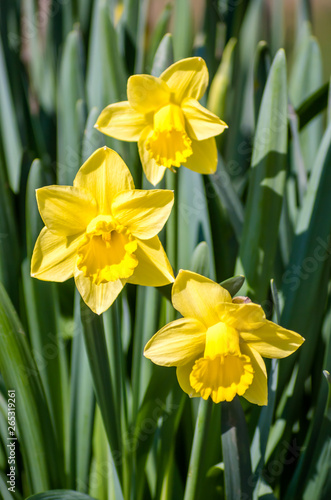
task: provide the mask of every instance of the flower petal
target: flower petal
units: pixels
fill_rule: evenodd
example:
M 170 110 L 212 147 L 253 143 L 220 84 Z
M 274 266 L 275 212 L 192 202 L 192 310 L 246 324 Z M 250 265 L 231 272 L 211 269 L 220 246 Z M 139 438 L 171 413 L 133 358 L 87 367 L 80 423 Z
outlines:
M 175 95 L 175 101 L 179 104 L 186 98 L 191 97 L 198 100 L 202 97 L 206 90 L 209 78 L 207 67 L 205 61 L 199 57 L 193 57 L 178 61 L 165 70 L 160 76 L 161 79 L 165 81 L 170 89 Z
M 165 326 L 154 335 L 145 346 L 144 356 L 151 360 L 156 364 L 164 366 L 178 366 L 183 365 L 203 354 L 205 345 L 206 331 L 205 327 L 199 321 L 189 318 L 181 318 L 170 323 Z
M 91 192 L 98 204 L 98 214 L 111 214 L 111 202 L 113 197 L 120 191 L 134 189 L 134 183 L 129 169 L 121 158 L 116 152 L 109 148 L 104 147 L 95 151 L 83 165 L 79 170 L 74 180 L 74 186 L 85 189 Z
M 217 311 L 220 321 L 224 322 L 228 326 L 232 327 L 240 331 L 238 332 L 255 330 L 263 325 L 266 321 L 263 309 L 260 305 L 253 303 L 244 304 L 228 303 L 224 303 L 217 306 Z
M 145 173 L 146 177 L 151 184 L 155 186 L 161 181 L 165 173 L 166 167 L 158 165 L 155 160 L 151 157 L 149 152 L 146 147 L 146 141 L 149 135 L 153 133 L 153 129 L 148 125 L 143 132 L 138 142 L 138 148 L 141 161 L 143 169 Z
M 139 112 L 145 114 L 156 110 L 169 103 L 170 99 L 170 91 L 168 85 L 160 78 L 150 75 L 140 74 L 142 75 L 133 75 L 128 79 L 127 92 L 129 102 L 131 106 Z
M 143 130 L 146 126 L 147 122 L 144 114 L 138 112 L 130 106 L 129 101 L 123 101 L 121 102 L 112 104 L 103 109 L 96 122 L 95 127 L 103 133 L 114 138 L 125 141 L 138 141 L 139 138 Z
M 191 397 L 201 397 L 201 395 L 194 390 L 190 384 L 190 375 L 191 373 L 196 360 L 194 358 L 193 360 L 186 364 L 181 366 L 178 366 L 176 372 L 177 377 L 179 385 L 180 385 L 181 389 Z
M 218 284 L 207 278 L 196 273 L 188 271 L 180 270 L 173 286 L 172 291 L 172 299 L 173 305 L 184 317 L 191 318 L 195 318 L 203 323 L 207 328 L 215 324 L 220 321 L 217 312 L 217 305 L 221 302 L 231 302 L 231 296 L 228 291 L 223 288 Z
M 156 236 L 148 240 L 137 240 L 138 246 L 135 255 L 138 260 L 138 265 L 134 271 L 133 275 L 127 279 L 128 283 L 137 284 L 145 286 L 163 286 L 173 282 L 174 278 L 172 269 L 158 236 Z
M 72 235 L 83 232 L 86 228 L 91 220 L 97 215 L 97 207 L 96 202 L 90 192 L 70 186 L 48 186 L 36 190 L 36 194 L 39 211 L 44 222 L 48 229 L 64 236 Z
M 51 232 L 48 228 L 44 227 L 39 235 L 34 248 L 31 263 L 31 276 L 42 280 L 49 281 L 62 282 L 73 276 L 74 272 L 77 248 L 82 240 L 83 235 L 65 237 Z
M 249 357 L 254 371 L 254 376 L 252 384 L 248 388 L 243 395 L 243 397 L 253 404 L 262 405 L 268 405 L 268 399 L 267 374 L 265 364 L 261 356 L 257 351 L 246 344 L 242 343 L 240 347 L 241 348 L 241 352 Z
M 199 104 L 199 102 L 192 98 L 184 100 L 181 105 L 185 117 L 188 123 L 188 133 L 191 138 L 200 141 L 221 134 L 228 126 L 214 114 Z
M 170 214 L 174 200 L 174 193 L 169 190 L 132 190 L 119 193 L 114 199 L 112 205 L 112 213 L 119 223 L 127 227 L 134 236 L 143 239 L 149 239 L 157 235 L 163 227 Z
M 192 140 L 191 146 L 194 153 L 189 157 L 187 159 L 184 165 L 187 168 L 193 171 L 203 174 L 211 174 L 216 172 L 217 166 L 217 151 L 216 142 L 213 137 L 202 141 L 198 141 Z
M 270 321 L 265 320 L 264 325 L 257 329 L 247 332 L 241 332 L 240 336 L 244 341 L 257 351 L 264 357 L 271 358 L 283 358 L 288 356 L 297 350 L 304 341 L 305 339 L 300 335 L 290 330 L 288 330 Z
M 75 282 L 78 290 L 83 300 L 93 312 L 99 315 L 109 308 L 122 290 L 126 280 L 118 280 L 111 282 L 102 283 L 98 285 L 94 284 L 89 278 L 84 276 L 82 272 L 77 269 L 75 271 Z

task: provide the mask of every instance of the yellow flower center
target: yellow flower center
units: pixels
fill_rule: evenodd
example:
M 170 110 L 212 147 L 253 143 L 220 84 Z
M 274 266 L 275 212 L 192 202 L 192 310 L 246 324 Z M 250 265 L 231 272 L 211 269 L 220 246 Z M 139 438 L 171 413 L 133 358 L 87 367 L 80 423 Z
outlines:
M 137 248 L 137 242 L 127 229 L 127 228 L 118 224 L 112 216 L 100 215 L 91 221 L 87 228 L 83 242 L 78 249 L 78 256 L 76 264 L 79 270 L 83 272 L 85 276 L 91 279 L 93 283 L 98 284 L 129 278 L 133 273 L 135 268 L 138 264 L 138 260 L 134 254 Z
M 159 109 L 154 116 L 154 128 L 153 132 L 146 142 L 146 148 L 149 152 L 150 158 L 154 159 L 158 165 L 162 165 L 170 168 L 173 166 L 177 167 L 186 162 L 187 158 L 192 154 L 191 140 L 188 136 L 185 130 L 185 123 L 183 113 L 179 106 L 171 103 Z
M 236 394 L 243 395 L 252 382 L 254 375 L 254 371 L 249 357 L 245 355 L 241 354 L 239 346 L 239 334 L 236 329 L 228 326 L 221 322 L 214 325 L 207 330 L 204 356 L 196 361 L 190 375 L 190 384 L 195 391 L 200 394 L 203 399 L 208 399 L 209 395 L 216 404 L 222 401 L 230 401 L 234 398 Z

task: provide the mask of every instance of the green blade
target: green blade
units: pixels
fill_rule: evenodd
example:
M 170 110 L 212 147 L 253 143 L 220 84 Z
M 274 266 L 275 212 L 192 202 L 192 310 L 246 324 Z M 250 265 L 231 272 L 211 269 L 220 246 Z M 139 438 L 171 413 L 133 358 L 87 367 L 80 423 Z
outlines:
M 266 298 L 270 280 L 274 273 L 274 261 L 277 245 L 279 224 L 285 185 L 285 166 L 287 147 L 287 93 L 285 52 L 281 49 L 276 55 L 272 65 L 262 100 L 254 142 L 249 189 L 242 237 L 236 269 L 236 273 L 245 275 L 246 279 L 244 295 L 250 295 L 254 301 L 261 302 Z

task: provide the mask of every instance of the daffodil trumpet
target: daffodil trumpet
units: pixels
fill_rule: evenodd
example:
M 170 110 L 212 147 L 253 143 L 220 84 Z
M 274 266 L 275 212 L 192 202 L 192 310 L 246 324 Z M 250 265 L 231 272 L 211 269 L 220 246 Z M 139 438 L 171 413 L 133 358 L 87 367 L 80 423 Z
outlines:
M 97 314 L 101 314 L 112 304 L 127 282 L 148 286 L 163 286 L 174 281 L 173 271 L 159 239 L 157 235 L 170 215 L 175 195 L 169 190 L 136 190 L 129 169 L 117 153 L 106 147 L 97 150 L 80 168 L 73 182 L 73 186 L 50 186 L 41 188 L 36 191 L 38 207 L 45 225 L 36 241 L 31 262 L 31 275 L 41 280 L 61 282 L 73 277 L 80 294 L 87 305 Z
M 154 185 L 158 184 L 163 177 L 166 169 L 174 170 L 182 165 L 194 171 L 204 174 L 210 174 L 215 172 L 217 167 L 217 151 L 214 137 L 222 133 L 227 126 L 225 122 L 202 106 L 198 102 L 204 94 L 208 84 L 209 75 L 205 62 L 201 57 L 194 57 L 179 61 L 169 67 L 158 77 L 144 74 L 131 76 L 128 80 L 127 89 L 128 101 L 124 101 L 107 106 L 101 113 L 95 125 L 102 133 L 124 141 L 137 141 L 141 161 L 147 179 Z
M 153 336 L 145 348 L 144 355 L 158 365 L 177 367 L 177 377 L 182 390 L 192 397 L 211 398 L 214 403 L 233 400 L 236 395 L 242 396 L 251 402 L 260 405 L 266 405 L 268 400 L 267 391 L 267 372 L 263 358 L 282 358 L 290 355 L 305 341 L 299 334 L 281 327 L 267 319 L 261 306 L 243 299 L 233 301 L 229 292 L 217 283 L 195 273 L 181 270 L 176 278 L 172 290 L 172 301 L 174 308 L 184 317 L 168 324 Z

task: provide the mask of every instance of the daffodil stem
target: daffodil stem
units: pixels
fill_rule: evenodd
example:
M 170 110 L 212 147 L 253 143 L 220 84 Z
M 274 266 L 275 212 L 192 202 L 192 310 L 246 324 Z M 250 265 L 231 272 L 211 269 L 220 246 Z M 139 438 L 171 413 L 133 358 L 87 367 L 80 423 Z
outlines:
M 212 409 L 212 402 L 209 400 L 206 401 L 201 398 L 196 423 L 191 453 L 186 485 L 185 489 L 184 500 L 196 500 L 199 496 L 199 478 L 201 475 L 201 469 L 204 463 L 204 457 L 206 441 L 206 438 L 210 421 Z
M 173 268 L 175 273 L 177 273 L 177 255 L 178 233 L 178 178 L 179 172 L 174 173 L 167 169 L 166 174 L 166 188 L 174 191 L 174 203 L 172 211 L 166 225 L 166 244 L 167 254 L 170 262 Z
M 102 318 L 96 315 L 81 301 L 81 316 L 83 327 L 83 332 L 86 349 L 97 401 L 99 406 L 112 453 L 117 455 L 122 453 L 120 439 L 120 427 L 111 380 L 110 370 L 107 346 Z M 116 460 L 115 463 L 119 477 L 121 477 L 121 461 Z

